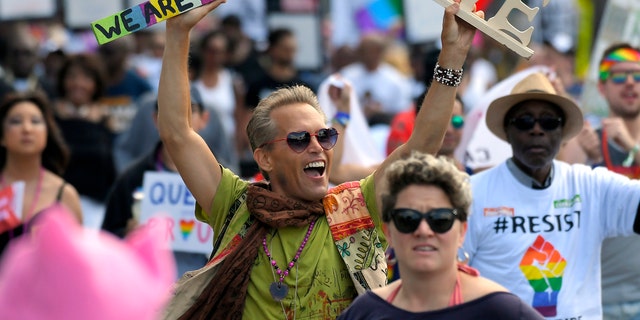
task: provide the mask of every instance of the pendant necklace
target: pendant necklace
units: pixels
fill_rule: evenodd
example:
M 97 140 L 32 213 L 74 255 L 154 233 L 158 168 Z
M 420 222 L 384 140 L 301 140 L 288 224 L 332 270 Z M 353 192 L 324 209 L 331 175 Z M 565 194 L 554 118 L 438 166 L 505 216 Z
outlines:
M 297 299 L 298 285 L 299 265 L 300 264 L 296 264 L 296 272 L 295 289 L 293 299 L 293 320 L 297 319 L 296 318 L 297 306 L 297 302 L 296 297 Z M 287 313 L 284 307 L 282 300 L 279 302 L 281 306 L 283 314 L 284 314 L 284 319 L 288 319 Z M 272 267 L 271 272 L 275 283 L 276 279 L 274 271 Z
M 289 275 L 292 268 L 297 265 L 297 262 L 300 257 L 301 253 L 306 245 L 312 231 L 315 225 L 315 221 L 312 221 L 309 226 L 305 237 L 292 260 L 288 264 L 284 271 L 280 268 L 268 249 L 265 235 L 262 242 L 264 251 L 269 261 L 279 278 L 276 280 L 274 274 L 274 282 L 270 286 L 269 290 L 271 295 L 274 300 L 280 302 L 288 295 L 289 287 L 284 282 L 284 278 Z

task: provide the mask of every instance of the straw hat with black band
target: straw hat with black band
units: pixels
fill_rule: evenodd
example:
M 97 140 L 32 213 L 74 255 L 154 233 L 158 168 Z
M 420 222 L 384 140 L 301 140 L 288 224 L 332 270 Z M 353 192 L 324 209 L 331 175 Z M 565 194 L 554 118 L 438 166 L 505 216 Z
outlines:
M 519 103 L 530 100 L 537 100 L 546 101 L 559 107 L 564 113 L 563 117 L 562 140 L 566 141 L 578 134 L 583 126 L 583 115 L 580 108 L 571 99 L 558 94 L 546 75 L 542 73 L 533 73 L 515 85 L 512 91 L 509 95 L 494 100 L 488 107 L 486 117 L 486 123 L 491 132 L 501 139 L 508 142 L 507 139 L 504 124 L 504 119 L 509 110 Z

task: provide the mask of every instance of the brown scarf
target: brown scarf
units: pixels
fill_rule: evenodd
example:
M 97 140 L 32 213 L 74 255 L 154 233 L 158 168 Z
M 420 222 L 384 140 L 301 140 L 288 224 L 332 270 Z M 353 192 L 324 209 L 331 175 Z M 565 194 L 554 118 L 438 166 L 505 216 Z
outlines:
M 241 319 L 243 314 L 244 306 L 251 270 L 263 237 L 267 234 L 269 228 L 278 228 L 291 226 L 302 227 L 307 225 L 325 213 L 322 202 L 305 203 L 288 198 L 270 191 L 268 185 L 264 183 L 257 183 L 249 186 L 247 196 L 247 206 L 251 215 L 259 221 L 251 224 L 245 236 L 235 251 L 229 254 L 221 264 L 220 271 L 213 278 L 197 300 L 187 312 L 178 319 Z

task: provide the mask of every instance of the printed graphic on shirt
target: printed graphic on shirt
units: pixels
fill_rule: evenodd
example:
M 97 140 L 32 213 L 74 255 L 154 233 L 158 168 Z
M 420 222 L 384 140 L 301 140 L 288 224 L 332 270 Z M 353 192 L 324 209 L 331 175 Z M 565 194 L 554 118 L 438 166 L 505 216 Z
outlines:
M 541 216 L 516 216 L 510 217 L 500 216 L 492 222 L 492 228 L 496 235 L 497 234 L 511 233 L 534 234 L 552 232 L 568 232 L 576 228 L 580 228 L 580 219 L 581 211 L 577 210 L 573 210 L 573 211 L 561 214 L 548 214 Z
M 513 217 L 515 214 L 515 209 L 511 207 L 501 206 L 502 207 L 488 208 L 484 208 L 484 212 L 483 213 L 485 217 L 504 216 L 508 216 Z
M 526 252 L 520 263 L 520 269 L 535 292 L 531 306 L 544 316 L 548 317 L 557 316 L 558 295 L 562 287 L 562 282 L 566 261 L 551 243 L 547 242 L 540 234 Z
M 582 202 L 581 198 L 579 194 L 575 194 L 571 199 L 565 199 L 555 200 L 553 201 L 554 207 L 555 208 L 569 208 L 573 207 L 576 203 L 580 203 Z

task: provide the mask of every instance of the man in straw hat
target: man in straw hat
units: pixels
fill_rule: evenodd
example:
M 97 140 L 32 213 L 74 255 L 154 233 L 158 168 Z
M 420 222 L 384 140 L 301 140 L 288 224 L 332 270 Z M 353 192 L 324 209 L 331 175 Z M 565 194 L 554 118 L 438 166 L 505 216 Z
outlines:
M 600 277 L 600 248 L 605 237 L 634 234 L 640 232 L 640 221 L 638 217 L 640 198 L 640 182 L 611 172 L 603 168 L 592 169 L 583 165 L 570 165 L 554 160 L 562 142 L 578 134 L 583 124 L 583 117 L 579 108 L 573 101 L 558 94 L 547 77 L 541 73 L 533 73 L 517 84 L 509 95 L 497 99 L 488 107 L 486 121 L 489 130 L 511 145 L 513 154 L 511 158 L 491 169 L 470 177 L 474 198 L 464 248 L 469 255 L 470 265 L 480 270 L 481 274 L 503 285 L 529 303 L 544 316 L 565 319 L 602 319 Z
M 600 60 L 599 69 L 598 90 L 607 103 L 609 110 L 608 116 L 602 120 L 599 128 L 593 127 L 587 122 L 581 132 L 565 146 L 563 160 L 569 162 L 585 162 L 593 165 L 606 167 L 611 171 L 625 175 L 632 179 L 640 179 L 640 49 L 628 43 L 616 43 L 605 49 Z M 616 237 L 605 240 L 602 247 L 602 274 L 603 312 L 606 319 L 640 319 L 640 255 L 635 254 L 640 250 L 640 237 Z

